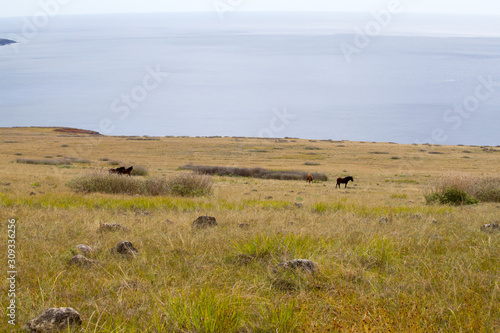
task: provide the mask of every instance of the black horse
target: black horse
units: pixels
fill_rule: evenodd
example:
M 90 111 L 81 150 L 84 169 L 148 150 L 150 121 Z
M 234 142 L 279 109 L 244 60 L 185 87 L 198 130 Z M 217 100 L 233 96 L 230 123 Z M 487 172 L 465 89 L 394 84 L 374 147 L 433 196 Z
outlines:
M 349 176 L 348 177 L 342 178 L 337 178 L 337 182 L 336 187 L 337 189 L 337 185 L 340 189 L 340 185 L 341 183 L 345 184 L 345 188 L 346 188 L 349 181 L 355 182 L 354 181 L 353 177 Z

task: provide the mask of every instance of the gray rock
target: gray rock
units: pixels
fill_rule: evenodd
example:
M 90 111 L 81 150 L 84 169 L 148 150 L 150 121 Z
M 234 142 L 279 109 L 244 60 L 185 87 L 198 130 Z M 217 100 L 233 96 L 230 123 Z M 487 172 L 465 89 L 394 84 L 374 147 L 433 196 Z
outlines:
M 75 247 L 79 250 L 80 250 L 81 253 L 85 255 L 89 255 L 92 251 L 92 248 L 90 246 L 82 244 L 80 244 Z
M 90 266 L 96 263 L 96 261 L 89 259 L 84 256 L 80 254 L 78 254 L 71 258 L 68 263 L 69 265 L 86 266 Z
M 240 223 L 238 226 L 243 229 L 246 229 L 250 227 L 251 226 L 247 223 Z
M 298 208 L 302 208 L 303 207 L 303 203 L 296 203 L 298 202 L 294 203 L 294 206 Z
M 69 327 L 78 326 L 82 324 L 82 320 L 80 314 L 72 308 L 66 307 L 59 308 L 51 308 L 47 309 L 41 313 L 38 317 L 29 321 L 24 325 L 23 329 L 28 332 L 33 333 L 41 333 L 59 331 L 67 331 Z
M 205 228 L 217 226 L 218 224 L 215 217 L 207 216 L 200 216 L 192 223 L 193 227 L 198 228 Z
M 484 232 L 492 233 L 493 232 L 500 232 L 500 225 L 497 223 L 499 222 L 494 222 L 490 224 L 486 224 L 482 226 L 481 226 L 480 230 Z
M 436 219 L 434 218 L 430 221 L 434 224 L 438 224 L 440 222 Z
M 380 218 L 379 222 L 380 224 L 384 224 L 385 222 L 385 224 L 389 222 L 389 219 L 387 217 L 384 217 Z
M 277 269 L 300 269 L 311 272 L 316 272 L 318 269 L 318 264 L 313 261 L 306 259 L 294 259 L 289 261 L 280 263 L 276 268 Z
M 139 252 L 133 245 L 130 241 L 122 241 L 115 247 L 111 249 L 111 252 L 116 252 L 120 254 L 126 255 L 130 255 L 135 256 Z

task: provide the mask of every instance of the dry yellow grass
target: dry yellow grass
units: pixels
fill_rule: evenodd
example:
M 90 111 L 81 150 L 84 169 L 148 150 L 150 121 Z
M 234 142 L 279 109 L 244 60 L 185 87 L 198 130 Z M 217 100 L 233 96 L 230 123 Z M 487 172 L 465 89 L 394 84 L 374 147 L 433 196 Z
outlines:
M 71 306 L 82 314 L 84 323 L 75 331 L 94 332 L 492 332 L 500 330 L 500 259 L 500 235 L 482 233 L 479 226 L 500 219 L 500 204 L 487 203 L 466 207 L 426 205 L 423 194 L 438 183 L 444 173 L 452 171 L 483 177 L 497 175 L 500 170 L 500 153 L 483 151 L 480 147 L 409 145 L 382 143 L 315 141 L 295 139 L 277 140 L 253 138 L 146 138 L 71 136 L 48 129 L 28 128 L 0 129 L 0 189 L 2 225 L 6 226 L 8 219 L 17 218 L 18 321 L 21 325 L 48 307 Z M 121 160 L 125 165 L 145 165 L 151 177 L 178 175 L 178 166 L 189 164 L 252 167 L 326 173 L 331 181 L 314 183 L 231 177 L 214 177 L 214 195 L 197 198 L 158 197 L 75 193 L 65 185 L 68 181 L 91 170 L 111 168 L 110 160 Z M 280 261 L 306 257 L 320 264 L 319 274 L 295 273 L 280 275 L 272 270 Z M 77 244 L 88 244 L 95 250 L 92 256 L 100 265 L 89 268 L 67 266 Z M 92 162 L 63 166 L 18 164 L 16 158 L 42 159 L 73 157 Z M 108 250 L 124 239 L 131 241 L 141 254 L 135 259 L 119 258 Z M 216 216 L 219 227 L 204 230 L 191 229 L 191 222 L 201 215 Z M 101 223 L 119 223 L 129 228 L 129 232 L 97 233 Z M 335 178 L 348 175 L 355 177 L 347 188 L 335 189 Z M 1 292 L 2 305 L 8 302 L 7 293 Z M 0 254 L 1 263 L 8 261 L 5 251 Z

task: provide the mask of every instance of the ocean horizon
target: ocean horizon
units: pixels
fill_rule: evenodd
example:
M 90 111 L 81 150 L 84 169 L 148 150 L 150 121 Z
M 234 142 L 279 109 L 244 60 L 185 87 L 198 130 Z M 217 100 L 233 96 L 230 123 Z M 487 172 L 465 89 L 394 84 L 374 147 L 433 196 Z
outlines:
M 0 38 L 17 40 L 16 44 L 0 46 L 0 127 L 33 126 L 56 126 L 88 129 L 108 135 L 145 136 L 181 136 L 290 137 L 306 139 L 477 145 L 500 145 L 500 23 L 492 17 L 473 18 L 376 13 L 357 14 L 309 13 L 227 13 L 196 13 L 88 15 L 52 17 L 43 25 L 34 18 L 0 18 Z

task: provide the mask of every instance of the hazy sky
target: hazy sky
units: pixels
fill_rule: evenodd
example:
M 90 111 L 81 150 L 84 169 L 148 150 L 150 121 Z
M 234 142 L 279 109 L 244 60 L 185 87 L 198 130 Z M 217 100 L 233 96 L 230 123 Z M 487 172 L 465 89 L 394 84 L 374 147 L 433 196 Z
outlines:
M 213 11 L 217 5 L 221 8 L 230 8 L 235 11 L 368 11 L 379 10 L 387 7 L 391 1 L 403 4 L 407 11 L 418 12 L 461 14 L 469 14 L 473 15 L 487 14 L 500 15 L 500 0 L 369 0 L 14 0 L 0 0 L 0 16 L 32 16 L 44 8 L 48 11 L 56 9 L 59 14 L 119 13 L 140 12 L 202 11 Z

